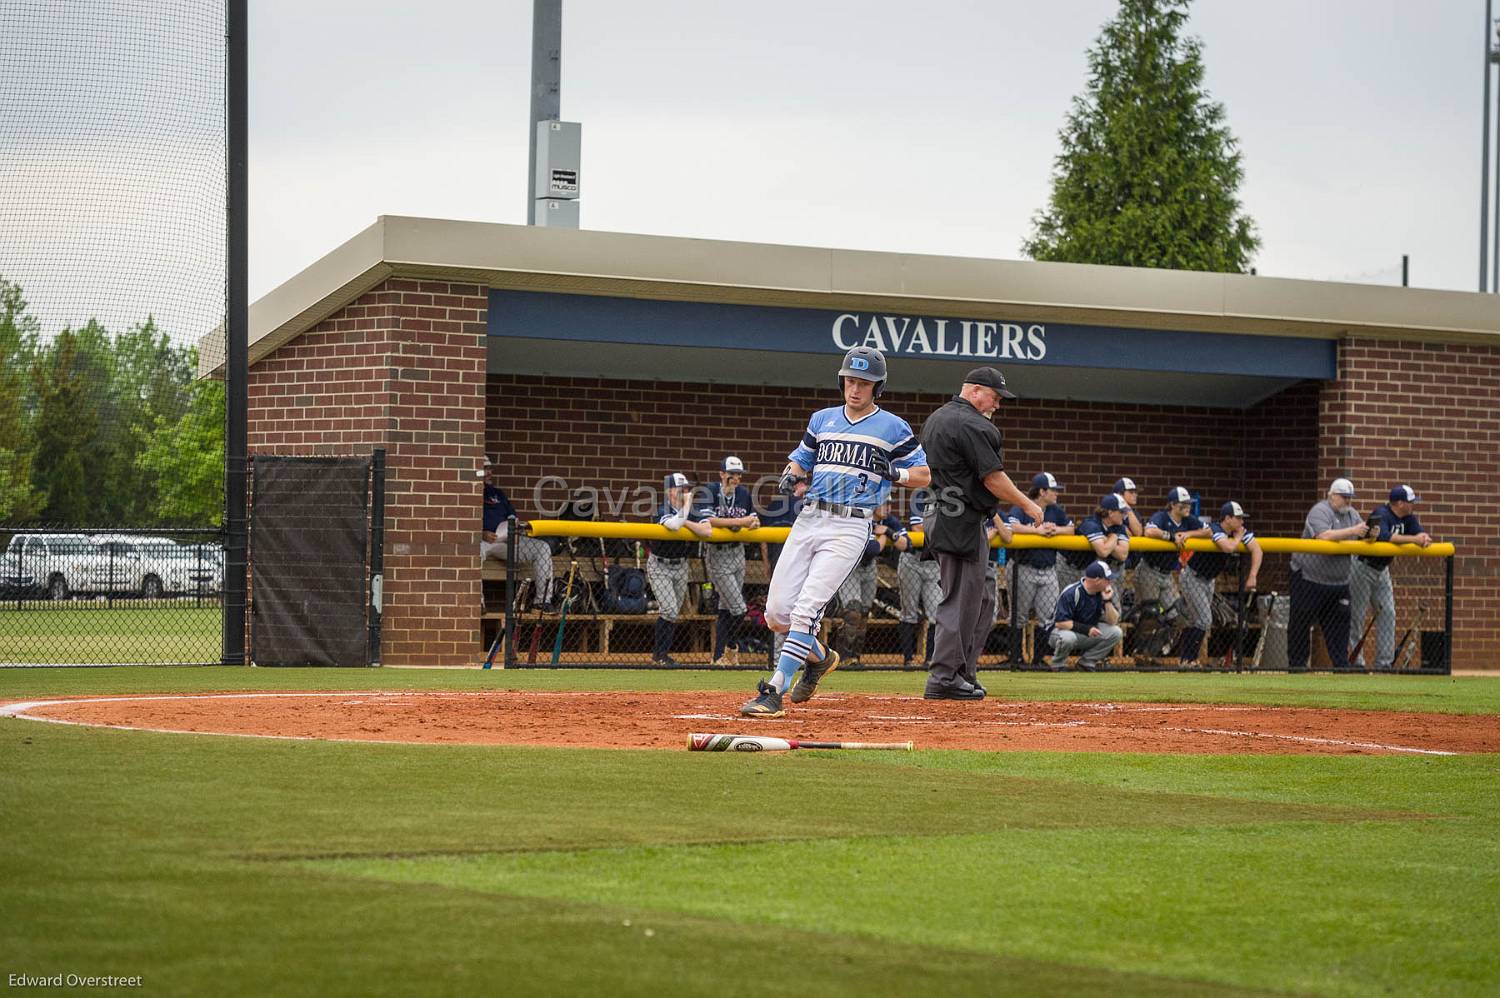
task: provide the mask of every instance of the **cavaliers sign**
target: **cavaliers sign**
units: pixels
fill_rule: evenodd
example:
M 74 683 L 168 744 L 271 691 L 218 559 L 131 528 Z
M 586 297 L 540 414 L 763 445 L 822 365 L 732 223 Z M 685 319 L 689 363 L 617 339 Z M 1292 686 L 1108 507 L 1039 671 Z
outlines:
M 1043 324 L 1025 325 L 1001 322 L 889 315 L 865 315 L 843 312 L 832 321 L 832 338 L 839 351 L 845 351 L 861 346 L 870 347 L 892 355 L 929 355 L 933 357 L 1042 361 L 1047 355 L 1046 328 Z

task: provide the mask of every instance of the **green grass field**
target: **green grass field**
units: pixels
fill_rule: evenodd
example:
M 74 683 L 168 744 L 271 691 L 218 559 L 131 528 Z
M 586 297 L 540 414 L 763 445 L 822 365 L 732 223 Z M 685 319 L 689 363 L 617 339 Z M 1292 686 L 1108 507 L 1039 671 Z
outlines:
M 0 662 L 95 664 L 100 663 L 214 663 L 222 657 L 222 611 L 212 599 L 175 598 L 162 601 L 116 599 L 112 606 L 102 600 L 79 600 L 56 604 L 43 601 L 28 601 L 18 610 L 14 602 L 0 602 Z
M 2 719 L 0 731 L 0 973 L 144 975 L 144 993 L 179 994 L 865 994 L 1494 994 L 1500 986 L 1500 757 L 1175 756 L 1027 753 L 701 755 L 697 753 L 340 744 L 95 730 Z M 748 674 L 177 669 L 0 670 L 0 698 L 105 692 L 260 689 L 744 688 Z M 986 679 L 993 695 L 1022 699 L 1162 699 L 1500 713 L 1500 682 L 1457 678 L 998 674 Z M 838 675 L 840 690 L 918 690 L 912 675 Z

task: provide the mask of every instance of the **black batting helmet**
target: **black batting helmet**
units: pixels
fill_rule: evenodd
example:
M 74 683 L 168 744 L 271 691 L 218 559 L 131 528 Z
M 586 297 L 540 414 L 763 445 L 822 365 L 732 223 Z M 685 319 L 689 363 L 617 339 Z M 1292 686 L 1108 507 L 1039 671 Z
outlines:
M 859 346 L 847 352 L 839 372 L 839 385 L 842 390 L 842 377 L 849 376 L 875 382 L 874 396 L 880 397 L 887 378 L 887 367 L 885 359 L 880 351 L 871 347 Z

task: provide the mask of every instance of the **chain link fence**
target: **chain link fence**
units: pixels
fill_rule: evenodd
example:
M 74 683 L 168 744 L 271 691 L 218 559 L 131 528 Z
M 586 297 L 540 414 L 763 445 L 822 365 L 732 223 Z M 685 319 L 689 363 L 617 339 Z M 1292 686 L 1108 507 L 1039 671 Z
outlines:
M 1450 671 L 1453 549 L 1447 555 L 1349 543 L 1324 556 L 1346 566 L 1349 580 L 1342 586 L 1312 586 L 1293 567 L 1292 553 L 1328 543 L 1261 537 L 1263 556 L 1252 590 L 1247 587 L 1252 558 L 1246 550 L 1224 555 L 1207 540 L 1193 540 L 1182 551 L 1170 542 L 1133 538 L 1131 559 L 1113 566 L 1109 583 L 1120 634 L 1100 656 L 1060 655 L 1052 637 L 1059 594 L 1078 581 L 1092 558 L 1085 538 L 1016 536 L 1009 546 L 996 545 L 990 627 L 979 658 L 980 669 L 1183 671 L 1369 671 L 1442 674 Z M 779 642 L 764 620 L 765 595 L 788 528 L 767 527 L 733 534 L 719 529 L 711 543 L 654 525 L 536 521 L 511 530 L 504 558 L 484 561 L 484 639 L 494 658 L 509 667 L 717 668 L 761 671 L 773 668 Z M 923 556 L 919 531 L 906 551 L 890 545 L 851 574 L 824 612 L 820 636 L 841 653 L 844 669 L 924 670 L 930 658 L 939 588 L 936 562 Z M 652 555 L 651 543 L 692 539 L 689 556 L 669 559 Z M 1026 552 L 1058 553 L 1045 572 Z M 1361 560 L 1353 551 L 1386 553 L 1384 565 Z
M 223 550 L 219 528 L 136 531 L 126 529 L 0 528 L 0 665 L 205 664 L 219 662 L 222 652 L 221 598 L 224 576 Z

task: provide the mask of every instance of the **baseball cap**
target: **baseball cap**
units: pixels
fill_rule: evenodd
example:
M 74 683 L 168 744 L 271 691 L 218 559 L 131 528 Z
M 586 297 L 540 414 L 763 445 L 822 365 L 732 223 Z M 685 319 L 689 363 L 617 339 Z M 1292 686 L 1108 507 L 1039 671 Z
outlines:
M 1049 473 L 1043 472 L 1034 476 L 1032 480 L 1032 487 L 1036 489 L 1052 489 L 1061 492 L 1063 487 L 1059 484 L 1054 476 Z
M 725 457 L 721 463 L 721 471 L 728 472 L 743 473 L 745 469 L 742 460 L 736 456 L 730 455 Z
M 1122 493 L 1126 491 L 1137 491 L 1137 486 L 1131 478 L 1122 477 L 1115 483 L 1113 488 L 1116 493 Z
M 1004 375 L 997 369 L 993 367 L 982 367 L 971 370 L 964 378 L 964 384 L 977 384 L 994 390 L 1003 398 L 1014 399 L 1018 397 L 1007 389 Z
M 1110 569 L 1103 561 L 1094 561 L 1089 564 L 1084 573 L 1085 577 L 1098 579 L 1101 578 L 1108 578 L 1110 575 Z
M 1224 518 L 1232 516 L 1242 518 L 1246 518 L 1248 515 L 1240 504 L 1234 501 L 1227 501 L 1220 508 L 1220 517 Z
M 1121 502 L 1115 494 L 1111 493 L 1104 496 L 1099 500 L 1099 507 L 1106 511 L 1119 511 L 1122 507 Z
M 664 488 L 669 489 L 689 486 L 689 480 L 683 473 L 670 473 L 664 477 Z
M 1399 485 L 1392 489 L 1389 496 L 1389 501 L 1403 501 L 1415 503 L 1420 500 L 1416 492 L 1407 485 Z
M 1336 494 L 1346 496 L 1351 498 L 1355 496 L 1355 490 L 1351 481 L 1345 478 L 1337 478 L 1331 484 L 1329 490 L 1329 495 Z
M 1185 487 L 1178 486 L 1169 491 L 1166 502 L 1171 503 L 1191 503 L 1192 499 L 1191 495 Z

